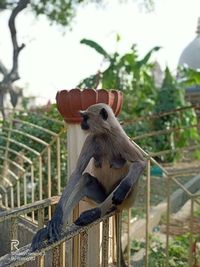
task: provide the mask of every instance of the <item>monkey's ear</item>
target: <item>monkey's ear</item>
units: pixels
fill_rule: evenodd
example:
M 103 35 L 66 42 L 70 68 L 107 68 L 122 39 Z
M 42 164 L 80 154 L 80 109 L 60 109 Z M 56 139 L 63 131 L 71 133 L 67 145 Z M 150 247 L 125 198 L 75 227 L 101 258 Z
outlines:
M 101 115 L 104 120 L 107 120 L 108 116 L 108 113 L 105 108 L 102 108 L 99 114 Z

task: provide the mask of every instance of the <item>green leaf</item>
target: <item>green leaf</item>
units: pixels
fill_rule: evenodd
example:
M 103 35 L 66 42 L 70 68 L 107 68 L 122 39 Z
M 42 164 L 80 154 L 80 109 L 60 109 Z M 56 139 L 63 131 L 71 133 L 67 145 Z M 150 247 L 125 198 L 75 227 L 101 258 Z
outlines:
M 100 54 L 104 56 L 106 58 L 111 59 L 111 58 L 107 52 L 97 43 L 94 41 L 87 39 L 83 39 L 79 42 L 82 44 L 84 44 L 94 49 Z
M 143 59 L 137 62 L 137 67 L 140 68 L 141 66 L 146 64 L 149 60 L 153 52 L 155 52 L 161 49 L 161 47 L 157 46 L 153 48 L 145 55 L 145 57 Z

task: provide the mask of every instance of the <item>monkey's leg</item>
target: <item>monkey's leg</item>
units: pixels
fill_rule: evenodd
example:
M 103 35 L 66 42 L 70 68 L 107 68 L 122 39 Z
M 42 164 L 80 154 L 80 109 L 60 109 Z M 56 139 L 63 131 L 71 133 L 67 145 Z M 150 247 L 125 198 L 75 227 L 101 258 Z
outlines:
M 47 239 L 51 243 L 59 239 L 62 227 L 64 224 L 64 220 L 67 221 L 72 210 L 81 199 L 86 196 L 90 198 L 97 203 L 103 202 L 106 198 L 106 194 L 104 189 L 102 185 L 98 181 L 95 177 L 92 176 L 88 173 L 84 173 L 80 178 L 76 184 L 74 184 L 74 188 L 69 197 L 63 208 L 62 206 L 62 197 L 57 205 L 52 219 L 49 223 L 47 227 L 39 230 L 34 237 L 32 241 L 32 249 L 35 250 L 41 247 L 42 242 Z M 66 194 L 67 189 L 65 189 Z
M 141 175 L 146 167 L 146 163 L 143 161 L 136 161 L 131 164 L 129 171 L 127 175 L 120 183 L 113 192 L 112 195 L 112 204 L 117 205 L 115 206 L 121 205 L 131 190 L 132 189 L 137 185 L 140 175 Z
M 83 226 L 86 225 L 103 216 L 107 213 L 111 211 L 116 209 L 118 205 L 121 205 L 122 203 L 128 195 L 132 188 L 137 185 L 138 180 L 140 176 L 144 170 L 146 166 L 145 162 L 143 161 L 135 161 L 137 162 L 133 162 L 127 175 L 119 184 L 109 196 L 97 207 L 93 209 L 83 212 L 80 216 L 75 223 L 75 224 Z

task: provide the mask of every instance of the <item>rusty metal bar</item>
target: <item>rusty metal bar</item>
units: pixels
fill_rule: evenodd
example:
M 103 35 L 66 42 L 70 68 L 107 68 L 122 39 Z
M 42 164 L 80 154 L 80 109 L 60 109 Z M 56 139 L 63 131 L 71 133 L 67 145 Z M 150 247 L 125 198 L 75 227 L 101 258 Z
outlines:
M 108 267 L 108 258 L 109 254 L 108 256 L 109 250 L 109 218 L 108 218 L 103 221 L 102 238 L 102 267 Z
M 52 259 L 52 267 L 60 267 L 60 259 L 59 246 L 55 246 L 57 247 L 53 248 L 52 253 L 53 258 Z
M 11 227 L 10 240 L 11 238 L 10 243 L 11 241 L 10 245 L 11 243 L 11 252 L 15 250 L 16 250 L 16 246 L 12 245 L 16 242 L 18 242 L 18 218 L 11 218 Z
M 188 196 L 192 197 L 192 193 L 188 190 L 186 190 L 188 189 L 184 187 L 175 177 L 171 177 L 172 180 L 178 185 L 179 185 L 179 186 L 184 192 L 188 194 Z
M 114 263 L 117 262 L 117 255 L 116 242 L 117 244 L 116 237 L 116 220 L 115 216 L 116 215 L 112 216 L 112 233 L 113 237 L 112 244 L 112 258 Z
M 166 228 L 166 263 L 165 261 L 166 267 L 169 267 L 169 234 L 170 218 L 170 207 L 171 209 L 170 205 L 171 201 L 170 199 L 170 195 L 171 187 L 170 189 L 171 183 L 171 176 L 168 176 L 167 179 L 167 205 L 166 222 L 167 220 L 166 225 L 167 223 Z
M 38 230 L 42 228 L 43 228 L 44 222 L 44 210 L 45 209 L 42 208 L 38 209 Z M 39 267 L 44 267 L 45 265 L 45 257 L 46 256 L 42 255 L 37 258 L 37 259 Z
M 182 108 L 175 109 L 165 112 L 160 112 L 160 113 L 147 116 L 143 116 L 136 118 L 138 119 L 131 120 L 127 120 L 123 123 L 126 124 L 130 124 L 130 123 L 134 124 L 140 121 L 147 120 L 151 120 L 166 116 L 172 114 L 179 112 L 180 112 L 184 111 L 188 109 L 193 109 L 193 110 L 197 107 L 194 105 L 189 105 L 191 106 L 180 107 Z
M 61 157 L 60 145 L 60 138 L 58 135 L 57 140 L 57 187 L 58 195 L 62 194 L 61 193 L 61 162 L 60 155 Z
M 122 222 L 122 213 L 120 212 L 115 215 L 116 217 L 116 235 L 117 251 L 117 267 L 121 267 L 121 237 L 122 225 L 121 220 Z
M 40 153 L 37 151 L 33 149 L 28 146 L 27 146 L 24 144 L 13 139 L 9 138 L 9 140 L 11 142 L 29 151 L 37 156 L 40 156 Z M 0 138 L 4 140 L 7 140 L 8 138 L 7 138 L 0 133 Z
M 196 128 L 197 126 L 197 124 L 192 125 L 178 128 L 172 128 L 164 130 L 156 131 L 152 131 L 152 132 L 137 136 L 136 135 L 133 139 L 134 141 L 139 140 L 144 138 L 149 137 L 160 135 L 162 135 L 163 133 L 163 135 L 176 132 L 183 130 L 192 128 Z
M 35 200 L 35 192 L 34 177 L 34 168 L 32 164 L 31 167 L 31 200 L 33 204 Z M 34 210 L 32 213 L 32 221 L 34 221 Z
M 26 205 L 27 203 L 27 183 L 26 174 L 24 174 L 23 179 L 23 183 L 24 189 L 23 187 L 24 191 L 24 203 L 22 204 Z
M 38 159 L 39 161 L 39 200 L 42 200 L 43 198 L 43 190 L 42 175 L 42 159 L 40 155 Z
M 0 194 L 0 207 L 4 206 L 3 205 L 2 200 L 2 194 Z
M 49 134 L 53 136 L 57 136 L 57 133 L 54 132 L 48 129 L 42 127 L 38 125 L 31 123 L 30 122 L 18 119 L 15 118 L 14 121 L 16 122 L 20 122 L 20 123 L 28 125 L 32 127 L 40 130 Z
M 130 236 L 130 232 L 131 224 L 130 226 L 131 220 L 131 208 L 129 208 L 128 211 L 128 223 L 127 236 L 128 234 L 127 238 L 128 242 L 127 249 L 127 257 L 128 267 L 132 266 L 131 265 L 130 261 L 131 257 L 131 249 L 130 242 L 131 244 Z
M 51 148 L 52 147 L 48 146 L 47 153 L 48 160 L 47 167 L 48 171 L 47 169 L 48 175 L 48 198 L 52 197 L 51 196 Z M 48 211 L 48 215 L 50 220 L 52 215 L 51 212 L 51 206 L 49 206 Z
M 147 168 L 146 185 L 146 236 L 145 253 L 145 267 L 148 267 L 149 257 L 149 230 L 150 212 L 150 189 L 151 171 L 151 163 L 150 159 L 148 159 L 147 164 Z
M 30 139 L 35 141 L 45 146 L 48 146 L 48 143 L 47 143 L 43 140 L 39 138 L 25 132 L 19 131 L 21 130 L 11 129 L 11 130 L 5 127 L 1 128 L 8 131 L 10 130 L 12 132 L 17 133 L 26 137 L 30 138 Z
M 14 208 L 14 195 L 13 186 L 10 186 L 10 202 L 11 208 Z
M 193 215 L 194 207 L 194 200 L 192 196 L 190 200 L 191 200 L 190 215 L 190 220 L 189 227 L 190 225 L 189 241 L 189 248 L 188 253 L 189 251 L 188 260 L 188 265 L 193 267 L 194 265 L 195 267 L 194 262 L 194 255 L 195 257 L 193 249 L 194 245 L 194 229 L 193 231 L 194 225 L 193 226 L 194 222 L 194 213 Z
M 60 261 L 60 266 L 58 267 L 65 267 L 66 266 L 65 261 L 66 263 L 66 242 L 64 242 L 60 244 L 59 247 Z
M 28 158 L 25 156 L 21 154 L 17 151 L 14 150 L 10 148 L 7 149 L 10 153 L 17 155 L 15 156 L 17 156 L 30 164 L 32 164 L 32 161 Z M 5 150 L 6 148 L 5 146 L 0 145 L 0 148 Z
M 80 267 L 87 267 L 88 265 L 88 233 L 89 232 L 85 231 L 80 234 Z
M 60 198 L 60 196 L 55 196 L 48 199 L 49 198 L 40 201 L 36 201 L 36 202 L 21 206 L 21 207 L 6 211 L 2 211 L 0 214 L 0 222 L 23 215 L 30 212 L 47 207 L 50 205 L 54 205 L 57 204 Z M 1 188 L 1 184 L 0 186 Z
M 17 180 L 17 207 L 20 207 L 20 182 L 21 181 Z
M 61 238 L 58 241 L 51 244 L 47 244 L 41 249 L 34 252 L 30 249 L 30 244 L 25 246 L 21 248 L 13 254 L 8 254 L 1 258 L 0 259 L 0 266 L 7 266 L 12 267 L 21 265 L 27 262 L 32 260 L 35 257 L 37 257 L 41 255 L 44 255 L 44 253 L 51 250 L 55 247 L 64 242 L 73 238 L 79 234 L 84 231 L 88 231 L 92 227 L 95 225 L 99 224 L 103 219 L 105 219 L 110 216 L 113 216 L 114 213 L 110 213 L 112 214 L 107 215 L 91 224 L 83 227 L 79 227 L 73 224 L 65 229 L 61 234 Z M 16 256 L 17 258 L 17 263 L 16 260 Z M 13 257 L 10 256 L 12 255 Z

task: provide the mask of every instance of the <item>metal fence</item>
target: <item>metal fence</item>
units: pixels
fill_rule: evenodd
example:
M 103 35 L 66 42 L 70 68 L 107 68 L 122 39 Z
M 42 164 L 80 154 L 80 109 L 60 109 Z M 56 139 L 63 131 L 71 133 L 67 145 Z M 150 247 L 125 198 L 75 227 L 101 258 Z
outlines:
M 87 227 L 78 227 L 73 224 L 65 229 L 60 240 L 52 245 L 45 244 L 41 250 L 33 253 L 30 249 L 30 244 L 17 248 L 13 246 L 10 253 L 0 258 L 0 266 L 19 266 L 33 261 L 38 266 L 67 266 L 67 251 L 68 241 L 79 235 L 79 252 L 71 251 L 73 258 L 80 259 L 73 266 L 89 266 L 88 252 L 91 248 L 88 243 L 88 230 L 97 224 L 101 224 L 100 250 L 99 255 L 93 255 L 99 258 L 100 266 L 120 266 L 121 248 L 125 253 L 125 258 L 128 266 L 160 267 L 164 266 L 186 266 L 195 267 L 200 266 L 200 193 L 200 176 L 200 162 L 194 159 L 188 163 L 180 160 L 174 164 L 159 163 L 153 158 L 171 153 L 180 152 L 185 155 L 199 150 L 200 144 L 198 140 L 196 144 L 191 143 L 188 147 L 174 147 L 170 149 L 157 152 L 146 152 L 135 144 L 145 157 L 147 161 L 147 169 L 141 180 L 141 186 L 139 187 L 138 198 L 133 209 L 125 211 L 121 214 L 111 214 Z M 45 221 L 51 219 L 52 207 L 58 202 L 61 189 L 61 171 L 62 160 L 66 161 L 61 152 L 61 139 L 65 130 L 64 124 L 57 132 L 44 128 L 40 125 L 12 115 L 7 125 L 2 125 L 0 134 L 1 162 L 0 188 L 1 192 L 0 208 L 4 210 L 0 214 L 0 222 L 10 221 L 11 228 L 10 243 L 18 238 L 18 228 L 19 220 L 23 219 L 29 221 L 35 226 L 35 230 L 44 227 Z M 182 244 L 187 248 L 182 253 L 187 252 L 181 265 L 177 265 L 173 252 L 174 238 L 183 236 L 187 242 Z M 180 132 L 184 130 L 180 125 L 179 129 L 167 129 L 167 131 L 146 133 L 134 138 L 138 142 L 149 137 Z M 36 136 L 35 132 L 29 133 L 23 125 L 28 125 L 32 129 L 36 129 L 42 132 L 41 137 Z M 160 196 L 159 200 L 153 201 L 156 195 L 155 190 L 158 186 Z M 115 232 L 115 223 L 114 216 L 117 216 L 117 236 Z M 43 138 L 46 133 L 50 135 L 47 143 Z M 19 136 L 27 139 L 27 144 L 22 143 Z M 188 206 L 180 215 L 180 210 L 184 204 Z M 51 122 L 61 124 L 61 122 L 47 118 Z M 128 121 L 129 125 L 138 123 L 141 119 L 136 122 Z M 52 151 L 55 152 L 53 165 L 52 162 Z M 55 185 L 56 191 L 52 189 L 51 184 Z M 28 184 L 32 186 L 30 192 Z M 173 112 L 183 112 L 177 110 Z M 159 114 L 163 116 L 167 114 Z

